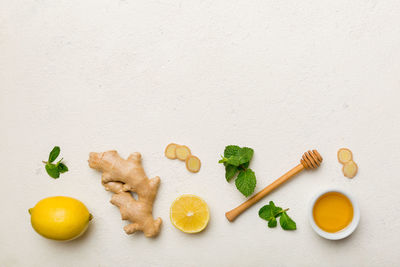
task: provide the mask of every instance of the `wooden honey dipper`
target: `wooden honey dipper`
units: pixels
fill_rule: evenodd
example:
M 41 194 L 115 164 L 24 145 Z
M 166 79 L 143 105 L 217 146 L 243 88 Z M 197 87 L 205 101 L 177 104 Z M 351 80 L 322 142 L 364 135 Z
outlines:
M 264 197 L 269 193 L 291 178 L 305 169 L 314 169 L 320 166 L 322 159 L 321 155 L 315 150 L 311 150 L 313 151 L 308 151 L 304 153 L 301 160 L 300 159 L 300 164 L 295 167 L 286 173 L 269 185 L 255 195 L 239 206 L 233 209 L 225 214 L 227 219 L 232 222 L 238 216 L 243 212 L 256 203 Z

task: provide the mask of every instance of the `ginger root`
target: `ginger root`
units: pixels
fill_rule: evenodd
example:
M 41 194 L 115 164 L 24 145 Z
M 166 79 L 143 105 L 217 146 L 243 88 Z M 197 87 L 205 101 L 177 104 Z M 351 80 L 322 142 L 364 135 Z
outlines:
M 160 182 L 159 176 L 149 179 L 146 175 L 141 163 L 141 153 L 133 153 L 126 160 L 120 157 L 116 151 L 108 151 L 101 153 L 92 152 L 89 156 L 89 166 L 92 168 L 102 172 L 102 183 L 106 190 L 114 193 L 110 202 L 119 208 L 122 220 L 129 220 L 131 223 L 125 226 L 124 229 L 127 234 L 131 234 L 137 231 L 142 231 L 146 237 L 154 237 L 159 233 L 162 221 L 160 217 L 154 220 L 152 213 L 153 203 L 157 193 Z M 131 192 L 135 192 L 139 196 L 137 200 L 132 196 Z
M 201 164 L 200 160 L 196 156 L 190 155 L 186 160 L 186 168 L 191 172 L 196 173 L 200 170 Z

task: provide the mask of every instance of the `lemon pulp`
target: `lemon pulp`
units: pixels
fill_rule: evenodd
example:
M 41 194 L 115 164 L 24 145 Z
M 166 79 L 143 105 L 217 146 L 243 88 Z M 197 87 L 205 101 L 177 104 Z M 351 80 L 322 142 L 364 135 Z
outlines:
M 173 225 L 180 230 L 186 233 L 196 233 L 200 232 L 205 229 L 208 223 L 209 219 L 209 210 L 207 205 L 205 201 L 199 197 L 194 195 L 182 195 L 175 200 L 171 206 L 170 211 L 170 218 Z

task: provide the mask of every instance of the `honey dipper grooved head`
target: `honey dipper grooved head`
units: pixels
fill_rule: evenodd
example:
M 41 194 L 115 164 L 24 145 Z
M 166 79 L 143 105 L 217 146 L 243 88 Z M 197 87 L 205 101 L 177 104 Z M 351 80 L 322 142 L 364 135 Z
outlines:
M 309 150 L 303 154 L 302 158 L 300 161 L 303 166 L 307 169 L 314 169 L 320 166 L 320 165 L 323 159 L 316 149 L 311 151 Z

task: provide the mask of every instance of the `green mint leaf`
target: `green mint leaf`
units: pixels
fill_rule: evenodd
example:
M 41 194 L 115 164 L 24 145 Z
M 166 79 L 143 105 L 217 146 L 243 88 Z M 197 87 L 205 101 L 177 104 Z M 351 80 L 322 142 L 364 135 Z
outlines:
M 228 182 L 235 176 L 238 171 L 238 168 L 236 166 L 230 165 L 226 165 L 225 168 L 226 174 L 225 172 L 225 177 Z
M 271 206 L 272 212 L 274 217 L 278 217 L 282 215 L 281 214 L 283 210 L 281 207 L 276 207 L 273 201 L 270 201 L 269 204 Z
M 246 163 L 240 165 L 239 168 L 246 169 L 249 167 L 250 162 L 246 162 Z
M 244 171 L 240 171 L 238 176 L 235 182 L 237 188 L 241 193 L 247 197 L 251 195 L 254 191 L 256 184 L 256 178 L 254 172 L 250 169 L 248 169 Z
M 224 155 L 220 161 L 219 162 L 219 163 L 223 163 L 224 165 L 229 164 L 237 167 L 241 165 L 246 169 L 249 165 L 249 163 L 253 156 L 254 152 L 254 150 L 250 148 L 246 147 L 240 148 L 239 146 L 231 145 L 226 147 L 224 151 Z
M 225 158 L 222 160 L 226 161 L 224 163 L 232 165 L 237 167 L 241 164 L 240 159 L 240 157 L 238 156 L 232 156 L 228 158 Z
M 246 147 L 242 147 L 239 152 L 240 164 L 244 164 L 250 162 L 251 158 L 252 159 L 254 152 L 254 150 L 250 148 Z
M 57 166 L 53 164 L 49 164 L 49 163 L 45 165 L 45 168 L 49 176 L 56 179 L 59 178 L 60 174 L 60 172 L 57 167 Z
M 273 220 L 281 214 L 282 210 L 282 208 L 278 207 L 277 208 L 271 200 L 268 205 L 263 206 L 259 211 L 259 216 L 263 219 L 268 221 Z
M 224 157 L 222 157 L 222 159 L 218 161 L 218 163 L 222 163 L 226 166 L 227 163 L 226 163 L 228 159 Z
M 272 228 L 277 226 L 277 222 L 276 218 L 280 217 L 279 221 L 281 226 L 284 230 L 296 230 L 296 223 L 288 216 L 286 212 L 288 209 L 283 210 L 282 208 L 278 207 L 276 207 L 273 201 L 270 201 L 268 205 L 263 206 L 259 211 L 259 217 L 263 219 L 268 221 L 268 227 Z
M 281 213 L 280 222 L 281 227 L 285 230 L 296 230 L 296 223 L 288 216 L 286 212 Z
M 224 155 L 220 161 L 218 162 L 224 164 L 225 168 L 225 177 L 228 182 L 233 178 L 234 178 L 239 171 L 239 173 L 235 181 L 236 187 L 241 193 L 247 197 L 253 193 L 255 188 L 256 182 L 256 178 L 254 172 L 248 168 L 254 153 L 253 149 L 246 147 L 242 148 L 236 145 L 230 145 L 225 147 L 224 151 Z
M 60 173 L 64 173 L 68 171 L 68 167 L 64 164 L 60 162 L 58 162 L 56 166 L 57 166 L 57 168 Z
M 266 205 L 262 207 L 259 211 L 259 217 L 263 219 L 268 221 L 272 219 L 272 218 L 276 218 L 273 215 L 273 213 L 270 205 Z
M 60 147 L 56 146 L 55 146 L 50 153 L 49 156 L 48 162 L 51 163 L 55 161 L 55 159 L 59 156 L 60 152 Z
M 277 220 L 274 218 L 276 217 L 272 218 L 272 219 L 268 221 L 268 226 L 269 228 L 273 228 L 277 226 Z
M 243 164 L 243 165 L 249 163 L 252 158 L 254 152 L 253 149 L 245 147 L 238 150 L 236 155 L 233 155 L 229 157 L 225 157 L 221 160 L 228 164 L 236 166 L 239 166 Z
M 238 153 L 241 148 L 239 146 L 233 145 L 228 145 L 230 146 L 226 146 L 224 152 L 224 156 L 225 158 L 229 158 L 229 157 L 238 155 Z

